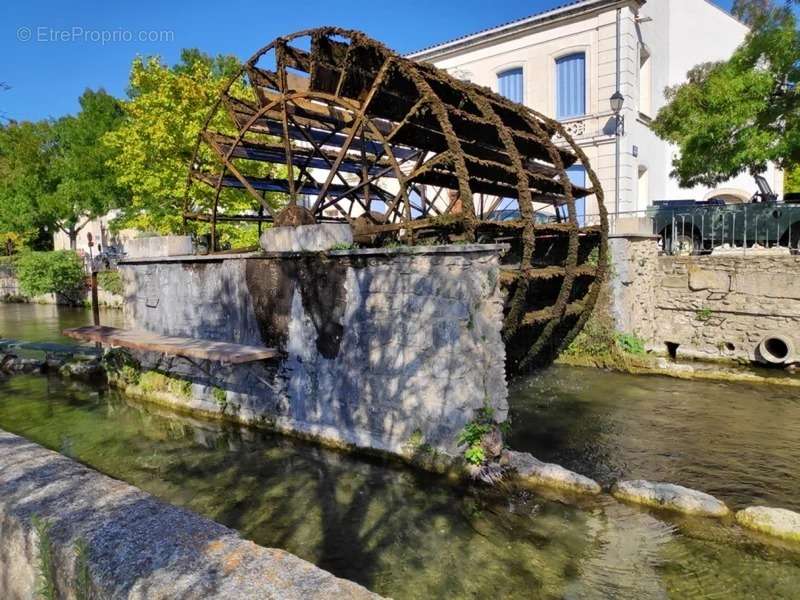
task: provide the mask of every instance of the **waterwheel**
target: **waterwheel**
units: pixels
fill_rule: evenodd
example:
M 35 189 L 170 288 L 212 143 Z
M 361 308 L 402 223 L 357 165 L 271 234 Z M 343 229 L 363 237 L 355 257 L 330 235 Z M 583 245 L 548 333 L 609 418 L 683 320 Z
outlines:
M 323 27 L 278 38 L 254 54 L 224 90 L 201 133 L 190 174 L 184 220 L 209 222 L 213 249 L 217 244 L 217 224 L 234 221 L 294 225 L 330 221 L 349 222 L 360 245 L 448 243 L 452 242 L 509 243 L 500 281 L 508 290 L 504 328 L 510 372 L 550 360 L 579 332 L 595 304 L 606 261 L 607 222 L 601 187 L 583 152 L 559 123 L 480 86 L 457 79 L 432 65 L 407 60 L 359 32 Z M 581 223 L 574 200 L 591 195 L 598 200 L 597 222 Z M 590 184 L 588 188 L 572 184 L 566 170 L 582 163 Z M 195 184 L 209 188 L 210 194 L 193 194 Z

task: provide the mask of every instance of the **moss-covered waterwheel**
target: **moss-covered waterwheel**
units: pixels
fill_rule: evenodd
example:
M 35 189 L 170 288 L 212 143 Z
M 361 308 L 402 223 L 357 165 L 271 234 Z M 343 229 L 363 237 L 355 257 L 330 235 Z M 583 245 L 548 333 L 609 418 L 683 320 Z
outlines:
M 600 185 L 584 154 L 559 123 L 480 86 L 461 81 L 428 64 L 407 60 L 359 32 L 321 27 L 278 38 L 254 54 L 224 91 L 201 134 L 191 168 L 184 219 L 210 222 L 214 248 L 218 223 L 230 221 L 294 223 L 337 221 L 350 223 L 360 245 L 381 245 L 393 240 L 408 244 L 499 241 L 511 244 L 500 281 L 509 290 L 504 327 L 507 344 L 510 372 L 548 361 L 575 336 L 593 308 L 606 263 L 607 222 Z M 595 225 L 581 226 L 574 200 L 592 194 L 597 198 L 599 216 Z M 571 184 L 566 169 L 582 163 L 590 183 L 589 189 Z M 192 185 L 209 185 L 213 193 L 210 202 L 198 203 Z M 236 210 L 243 200 L 229 201 L 233 193 L 250 199 L 251 210 Z M 284 198 L 286 215 L 275 215 L 275 195 Z

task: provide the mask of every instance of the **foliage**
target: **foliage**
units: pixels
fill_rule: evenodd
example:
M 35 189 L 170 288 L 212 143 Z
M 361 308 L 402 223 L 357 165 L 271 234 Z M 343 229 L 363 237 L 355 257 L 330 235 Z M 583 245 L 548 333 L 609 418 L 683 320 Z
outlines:
M 54 573 L 54 566 L 52 544 L 52 540 L 50 532 L 52 523 L 33 514 L 31 521 L 38 538 L 38 556 L 36 574 L 37 595 L 42 600 L 55 600 L 57 596 Z
M 330 250 L 348 250 L 357 249 L 358 245 L 352 242 L 338 242 L 331 246 Z
M 19 233 L 12 231 L 5 231 L 7 232 L 0 231 L 0 256 L 10 256 L 21 249 L 25 243 L 25 238 Z
M 587 322 L 583 329 L 575 338 L 572 342 L 564 351 L 562 355 L 566 357 L 585 357 L 599 359 L 608 357 L 614 353 L 617 347 L 614 342 L 614 331 L 610 326 L 600 321 L 599 319 L 592 317 Z
M 497 425 L 494 422 L 494 411 L 491 407 L 487 405 L 476 411 L 475 419 L 471 422 L 467 423 L 458 436 L 457 440 L 458 446 L 465 445 L 464 457 L 467 462 L 474 465 L 482 465 L 487 459 L 486 452 L 483 446 L 483 440 L 486 435 L 492 432 Z
M 731 11 L 733 15 L 749 26 L 757 25 L 760 20 L 771 11 L 780 9 L 780 6 L 773 0 L 733 0 Z M 790 9 L 792 3 L 796 4 L 800 3 L 800 0 L 786 0 L 784 3 L 784 9 Z
M 114 348 L 107 351 L 103 356 L 102 363 L 111 382 L 118 381 L 124 385 L 134 385 L 138 384 L 141 374 L 141 366 L 133 357 L 128 350 L 121 348 Z
M 115 162 L 118 151 L 101 143 L 101 138 L 121 124 L 123 117 L 122 109 L 119 101 L 102 90 L 86 90 L 79 100 L 81 111 L 75 116 L 65 116 L 54 123 L 55 151 L 50 174 L 57 183 L 54 192 L 45 198 L 45 204 L 56 226 L 69 235 L 72 248 L 78 232 L 92 219 L 106 214 L 110 209 L 127 203 L 127 191 L 118 185 L 116 179 L 106 165 Z
M 696 315 L 697 320 L 702 321 L 707 321 L 711 318 L 712 314 L 712 310 L 708 308 L 704 308 L 697 310 Z
M 214 400 L 219 404 L 224 407 L 227 403 L 227 396 L 226 391 L 218 387 L 214 387 L 212 393 Z
M 76 560 L 75 565 L 76 576 L 75 577 L 75 595 L 77 600 L 89 600 L 91 596 L 90 589 L 90 584 L 91 580 L 89 570 L 89 552 L 88 545 L 84 539 L 80 538 L 75 543 L 74 547 Z
M 796 193 L 800 192 L 800 165 L 795 165 L 786 170 L 784 174 L 784 193 Z
M 213 58 L 194 49 L 183 49 L 179 63 L 171 67 L 164 64 L 157 56 L 135 59 L 131 69 L 128 92 L 129 100 L 124 103 L 125 120 L 122 126 L 105 137 L 104 144 L 119 153 L 119 158 L 109 165 L 119 183 L 131 192 L 131 202 L 122 208 L 122 214 L 114 224 L 115 228 L 130 227 L 152 231 L 162 234 L 184 232 L 182 216 L 188 171 L 200 132 L 223 88 L 238 70 L 240 65 L 233 56 L 218 56 Z M 257 227 L 253 224 L 240 226 L 221 224 L 218 228 L 220 241 L 238 247 L 257 244 Z M 222 208 L 235 212 L 252 209 L 253 200 L 242 193 L 223 190 L 220 199 Z M 196 207 L 207 210 L 213 202 L 213 189 L 199 183 L 191 187 L 191 201 Z M 235 131 L 225 110 L 219 110 L 210 124 L 211 129 L 230 134 Z M 251 93 L 242 80 L 237 80 L 231 90 L 232 95 L 245 98 Z M 217 166 L 219 161 L 201 144 L 200 162 Z M 268 174 L 267 166 L 259 165 L 258 174 Z M 205 232 L 208 226 L 196 226 L 196 233 Z
M 53 133 L 53 123 L 47 120 L 34 123 L 28 122 L 11 122 L 0 127 L 0 232 L 17 234 L 25 244 L 41 249 L 36 243 L 44 227 L 54 227 L 54 220 L 44 199 L 54 192 L 57 184 L 50 168 L 54 156 Z
M 616 342 L 620 349 L 624 352 L 635 355 L 643 355 L 646 353 L 644 340 L 643 340 L 634 334 L 628 333 L 618 333 L 616 336 Z
M 187 398 L 191 396 L 191 382 L 189 381 L 169 376 L 156 371 L 147 371 L 140 374 L 138 384 L 142 392 L 146 393 L 161 392 L 168 392 L 180 397 Z
M 119 271 L 102 271 L 97 274 L 98 283 L 99 287 L 113 294 L 121 295 L 124 292 L 122 279 Z
M 106 167 L 106 163 L 114 159 L 115 152 L 99 143 L 101 137 L 118 125 L 122 118 L 119 102 L 103 90 L 86 90 L 79 100 L 81 111 L 75 116 L 66 116 L 56 121 L 46 120 L 35 122 L 11 123 L 0 128 L 0 232 L 13 232 L 38 248 L 58 228 L 68 234 L 74 247 L 75 237 L 88 220 L 106 213 L 109 209 L 125 200 L 125 192 L 119 188 Z
M 21 291 L 28 296 L 35 296 L 48 293 L 58 293 L 67 294 L 79 289 L 84 285 L 85 273 L 83 262 L 77 254 L 71 251 L 54 251 L 52 252 L 28 252 L 20 256 L 16 264 L 17 274 Z
M 679 146 L 680 154 L 673 162 L 673 173 L 682 186 L 691 187 L 698 184 L 713 186 L 745 171 L 755 174 L 765 170 L 770 161 L 787 168 L 800 162 L 800 96 L 794 82 L 800 80 L 800 37 L 792 11 L 772 10 L 757 20 L 751 33 L 728 61 L 698 65 L 688 72 L 688 82 L 666 90 L 668 104 L 661 109 L 652 124 L 653 129 L 660 137 Z

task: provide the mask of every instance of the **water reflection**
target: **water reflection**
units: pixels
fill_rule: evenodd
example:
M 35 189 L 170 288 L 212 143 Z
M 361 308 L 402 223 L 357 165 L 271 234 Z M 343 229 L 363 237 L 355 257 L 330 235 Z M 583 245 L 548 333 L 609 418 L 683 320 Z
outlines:
M 77 327 L 92 324 L 92 314 L 90 309 L 83 307 L 60 306 L 47 304 L 9 303 L 0 303 L 0 337 L 22 341 L 35 342 L 54 342 L 75 344 L 75 341 L 61 335 L 61 331 L 66 328 Z M 101 309 L 100 316 L 100 324 L 118 327 L 122 327 L 124 322 L 123 311 L 119 309 Z
M 514 426 L 511 444 L 516 449 L 527 450 L 543 460 L 554 461 L 608 484 L 619 478 L 641 478 L 673 482 L 710 492 L 739 507 L 762 502 L 800 511 L 800 480 L 796 477 L 800 445 L 800 388 L 684 380 L 652 376 L 632 376 L 592 369 L 580 369 L 557 366 L 512 385 L 510 401 Z
M 671 519 L 602 499 L 578 507 L 528 492 L 511 494 L 451 486 L 440 479 L 378 460 L 365 460 L 263 433 L 179 418 L 142 405 L 128 403 L 116 394 L 54 379 L 20 376 L 0 382 L 0 426 L 70 455 L 109 474 L 139 486 L 168 501 L 182 505 L 235 528 L 262 545 L 281 547 L 393 598 L 658 598 L 662 597 L 791 598 L 800 587 L 800 548 L 755 538 L 727 525 L 688 519 Z

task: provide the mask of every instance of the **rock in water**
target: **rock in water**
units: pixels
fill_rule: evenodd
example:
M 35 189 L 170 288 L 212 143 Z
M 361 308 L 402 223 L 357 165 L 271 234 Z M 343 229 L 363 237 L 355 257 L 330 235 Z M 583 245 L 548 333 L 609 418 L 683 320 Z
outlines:
M 655 482 L 651 482 L 644 480 L 630 480 L 616 483 L 612 490 L 612 495 L 619 500 L 688 514 L 705 516 L 720 517 L 727 515 L 730 511 L 724 503 L 711 495 L 675 484 Z
M 602 491 L 600 486 L 596 481 L 567 469 L 559 465 L 540 461 L 528 453 L 508 451 L 508 466 L 516 471 L 520 479 L 537 485 L 542 485 L 576 492 L 596 495 Z
M 741 526 L 781 538 L 800 542 L 800 513 L 786 509 L 755 506 L 738 511 L 735 516 L 736 520 Z

